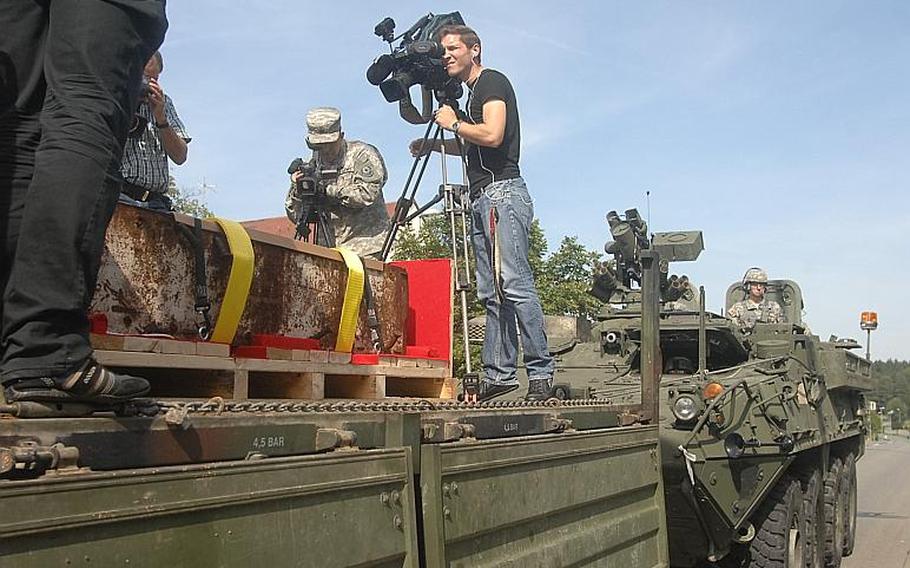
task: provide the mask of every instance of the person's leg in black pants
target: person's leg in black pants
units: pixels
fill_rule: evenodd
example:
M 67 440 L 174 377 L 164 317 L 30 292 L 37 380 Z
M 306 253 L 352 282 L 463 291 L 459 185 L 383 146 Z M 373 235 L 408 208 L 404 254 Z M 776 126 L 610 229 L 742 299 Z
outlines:
M 91 356 L 86 312 L 94 290 L 106 230 L 120 191 L 115 177 L 129 123 L 136 102 L 143 65 L 162 41 L 166 25 L 163 0 L 4 0 L 0 13 L 0 69 L 3 92 L 0 102 L 0 227 L 3 287 L 0 378 L 3 382 L 44 377 L 63 379 L 81 368 Z

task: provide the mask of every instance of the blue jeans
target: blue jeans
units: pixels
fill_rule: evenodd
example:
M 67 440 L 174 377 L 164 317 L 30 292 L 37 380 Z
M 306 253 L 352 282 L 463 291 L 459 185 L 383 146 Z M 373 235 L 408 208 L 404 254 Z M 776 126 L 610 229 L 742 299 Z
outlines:
M 552 379 L 554 364 L 548 350 L 542 310 L 528 261 L 529 247 L 529 232 L 533 217 L 533 204 L 522 177 L 490 183 L 472 202 L 472 239 L 476 260 L 477 295 L 486 310 L 486 324 L 482 355 L 485 380 L 498 384 L 515 384 L 518 349 L 518 328 L 520 328 L 523 353 L 529 379 Z M 496 214 L 496 244 L 499 260 L 499 273 L 501 296 L 496 287 L 491 234 L 491 213 Z

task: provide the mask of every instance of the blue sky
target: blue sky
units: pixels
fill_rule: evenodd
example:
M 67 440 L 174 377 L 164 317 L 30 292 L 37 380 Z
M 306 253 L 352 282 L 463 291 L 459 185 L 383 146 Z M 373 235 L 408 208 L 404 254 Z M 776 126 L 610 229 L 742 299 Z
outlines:
M 376 144 L 390 169 L 386 200 L 398 198 L 410 164 L 406 142 L 423 134 L 423 126 L 408 125 L 364 77 L 366 66 L 387 48 L 371 31 L 384 16 L 394 17 L 401 32 L 427 12 L 443 13 L 458 9 L 483 40 L 484 65 L 506 72 L 516 89 L 522 119 L 522 171 L 535 201 L 535 208 L 553 248 L 564 235 L 577 235 L 589 248 L 600 249 L 608 238 L 604 215 L 609 209 L 647 208 L 645 192 L 650 191 L 651 230 L 703 229 L 707 248 L 697 263 L 676 267 L 707 287 L 708 309 L 720 310 L 726 286 L 754 264 L 801 283 L 806 303 L 805 317 L 816 334 L 861 337 L 858 325 L 860 311 L 877 310 L 881 328 L 873 334 L 873 357 L 910 359 L 910 312 L 904 299 L 910 286 L 907 245 L 910 236 L 910 77 L 910 4 L 898 1 L 710 2 L 479 2 L 354 2 L 173 0 L 167 5 L 171 24 L 164 46 L 165 68 L 161 80 L 193 137 L 186 165 L 173 169 L 180 186 L 215 186 L 206 199 L 216 214 L 241 220 L 282 215 L 289 160 L 306 153 L 304 116 L 309 106 L 339 106 L 347 136 Z M 438 182 L 437 166 L 423 184 L 417 200 L 431 198 Z

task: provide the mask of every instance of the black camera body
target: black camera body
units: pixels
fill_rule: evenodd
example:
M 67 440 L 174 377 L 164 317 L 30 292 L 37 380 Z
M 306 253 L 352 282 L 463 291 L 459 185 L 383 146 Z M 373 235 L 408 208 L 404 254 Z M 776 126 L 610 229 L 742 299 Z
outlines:
M 330 169 L 318 168 L 315 157 L 306 161 L 298 157 L 293 160 L 288 168 L 288 173 L 292 175 L 297 172 L 301 173 L 296 182 L 297 195 L 303 199 L 309 198 L 326 197 L 325 184 L 338 176 L 338 169 Z
M 448 76 L 443 61 L 444 49 L 436 39 L 436 33 L 445 25 L 464 25 L 464 21 L 458 11 L 452 13 L 435 15 L 431 13 L 421 18 L 407 31 L 396 37 L 394 35 L 395 21 L 387 17 L 374 28 L 374 33 L 389 43 L 391 53 L 379 56 L 369 67 L 366 74 L 367 80 L 374 85 L 378 85 L 387 102 L 400 102 L 411 106 L 409 89 L 418 83 L 426 91 L 433 92 L 439 101 L 455 101 L 464 93 L 459 81 Z M 401 40 L 397 47 L 392 45 L 397 38 Z
M 327 217 L 327 211 L 331 200 L 326 191 L 326 184 L 338 177 L 338 170 L 318 167 L 316 156 L 306 161 L 301 158 L 294 158 L 288 168 L 288 173 L 292 175 L 297 172 L 301 174 L 296 181 L 295 196 L 300 202 L 300 214 L 297 220 L 295 235 L 295 239 L 309 239 L 311 225 L 316 226 L 316 243 L 325 246 L 331 247 L 335 246 L 335 239 L 330 229 Z

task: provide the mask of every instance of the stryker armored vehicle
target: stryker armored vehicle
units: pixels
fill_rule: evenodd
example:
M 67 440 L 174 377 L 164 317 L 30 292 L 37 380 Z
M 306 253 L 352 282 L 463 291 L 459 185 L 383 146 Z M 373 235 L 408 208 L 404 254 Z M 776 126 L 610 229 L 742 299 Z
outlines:
M 349 300 L 352 279 L 338 252 L 235 227 L 229 237 L 217 225 L 120 205 L 108 233 L 107 250 L 93 306 L 101 312 L 93 321 L 96 356 L 106 364 L 149 377 L 153 397 L 110 408 L 0 401 L 0 568 L 67 566 L 193 567 L 464 566 L 667 566 L 668 552 L 657 423 L 657 297 L 645 298 L 639 329 L 642 377 L 636 404 L 614 404 L 604 400 L 456 402 L 437 386 L 451 380 L 451 360 L 433 351 L 451 347 L 452 265 L 447 259 L 396 265 L 367 261 L 363 269 L 374 288 L 383 339 L 381 353 L 347 352 L 334 349 L 337 319 Z M 216 331 L 225 330 L 224 305 L 232 304 L 234 319 L 224 344 L 194 338 L 196 317 L 194 273 L 206 282 Z M 246 292 L 232 297 L 227 291 L 237 273 L 249 275 Z M 643 280 L 656 280 L 656 263 L 645 253 Z M 366 310 L 359 310 L 358 338 L 368 326 Z
M 612 211 L 607 217 L 614 239 L 606 248 L 615 258 L 595 279 L 592 293 L 606 303 L 589 335 L 557 348 L 556 396 L 603 398 L 615 403 L 635 403 L 643 357 L 641 306 L 648 285 L 640 280 L 642 253 L 659 252 L 661 277 L 655 284 L 660 301 L 660 434 L 671 565 L 689 567 L 711 562 L 721 566 L 784 567 L 835 567 L 853 550 L 856 518 L 856 461 L 864 454 L 863 391 L 870 389 L 870 362 L 850 352 L 858 344 L 850 341 L 821 341 L 802 320 L 803 299 L 799 286 L 793 280 L 770 280 L 766 296 L 780 303 L 787 323 L 757 323 L 746 332 L 724 317 L 704 311 L 704 289 L 696 290 L 686 277 L 669 274 L 672 261 L 693 261 L 704 248 L 701 232 L 656 233 L 648 239 L 646 225 L 635 210 L 628 210 L 623 218 Z M 726 291 L 726 308 L 745 297 L 742 283 L 737 282 Z

